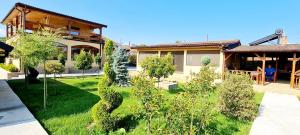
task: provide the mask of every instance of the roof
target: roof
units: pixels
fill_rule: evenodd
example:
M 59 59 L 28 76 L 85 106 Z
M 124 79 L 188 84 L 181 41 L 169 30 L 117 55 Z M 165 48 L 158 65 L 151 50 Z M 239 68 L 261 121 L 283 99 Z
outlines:
M 78 21 L 88 23 L 99 26 L 107 28 L 106 27 L 108 26 L 106 25 L 95 22 L 90 21 L 82 19 L 67 15 L 51 11 L 39 8 L 29 5 L 23 3 L 19 3 L 19 2 L 14 5 L 14 6 L 2 20 L 1 23 L 5 23 L 4 22 L 8 17 L 14 10 L 15 8 L 20 7 L 26 7 L 28 9 L 35 10 L 37 11 L 46 13 L 51 14 L 62 17 L 67 18 Z
M 196 42 L 192 42 L 182 43 L 178 43 L 162 44 L 150 45 L 136 46 L 130 48 L 132 49 L 151 48 L 161 48 L 178 47 L 178 48 L 185 47 L 183 48 L 190 47 L 218 47 L 233 48 L 240 45 L 240 40 L 219 40 L 217 41 Z
M 252 46 L 242 45 L 232 49 L 224 50 L 227 52 L 300 52 L 300 44 L 288 44 L 286 45 L 264 45 Z

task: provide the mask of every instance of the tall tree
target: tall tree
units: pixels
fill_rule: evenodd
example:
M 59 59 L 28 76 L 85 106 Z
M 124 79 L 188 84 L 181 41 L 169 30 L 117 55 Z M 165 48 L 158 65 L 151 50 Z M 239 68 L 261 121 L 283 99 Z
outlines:
M 112 84 L 115 80 L 115 72 L 114 72 L 112 64 L 113 64 L 113 56 L 114 46 L 113 41 L 109 40 L 107 40 L 104 47 L 105 57 L 104 72 L 105 76 L 106 74 L 109 80 L 109 83 Z
M 173 58 L 171 54 L 169 52 L 166 56 L 162 57 L 147 57 L 146 59 L 142 61 L 141 66 L 152 79 L 153 77 L 157 78 L 158 86 L 159 88 L 159 82 L 160 82 L 162 77 L 166 78 L 170 75 L 172 75 L 175 71 L 175 67 L 173 64 Z
M 115 58 L 113 64 L 114 71 L 116 74 L 115 79 L 116 83 L 120 86 L 128 86 L 129 84 L 129 77 L 128 73 L 127 66 L 129 62 L 128 59 L 129 55 L 127 50 L 123 48 L 119 47 L 115 50 L 114 57 Z
M 83 50 L 81 50 L 79 55 L 77 55 L 75 62 L 75 66 L 77 69 L 82 71 L 82 76 L 84 76 L 84 71 L 92 68 L 93 58 L 91 53 L 90 52 L 86 52 Z

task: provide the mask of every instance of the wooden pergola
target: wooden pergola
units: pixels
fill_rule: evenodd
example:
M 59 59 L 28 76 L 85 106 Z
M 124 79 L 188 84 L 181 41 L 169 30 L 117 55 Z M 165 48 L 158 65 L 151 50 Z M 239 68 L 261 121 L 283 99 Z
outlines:
M 248 46 L 240 46 L 232 49 L 226 50 L 224 52 L 224 61 L 223 71 L 224 73 L 228 71 L 228 65 L 234 67 L 234 69 L 240 69 L 240 61 L 243 55 L 244 56 L 248 57 L 247 56 L 252 58 L 252 61 L 261 62 L 261 84 L 264 85 L 265 83 L 266 77 L 265 73 L 266 67 L 266 62 L 269 61 L 275 62 L 275 68 L 274 81 L 276 81 L 278 76 L 278 70 L 279 58 L 283 58 L 288 61 L 292 62 L 290 74 L 290 87 L 293 88 L 295 87 L 295 83 L 296 79 L 300 82 L 300 81 L 299 77 L 295 79 L 296 74 L 296 69 L 297 63 L 300 59 L 300 45 L 296 44 L 290 45 L 292 44 L 288 45 L 270 45 Z M 300 88 L 300 85 L 297 86 Z

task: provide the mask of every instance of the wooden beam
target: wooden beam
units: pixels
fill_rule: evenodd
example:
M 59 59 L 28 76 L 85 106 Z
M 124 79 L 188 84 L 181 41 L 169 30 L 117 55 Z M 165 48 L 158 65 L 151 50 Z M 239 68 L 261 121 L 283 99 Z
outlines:
M 9 37 L 9 33 L 8 24 L 6 24 L 6 37 L 8 38 Z
M 292 62 L 292 70 L 290 82 L 290 87 L 293 88 L 294 88 L 295 78 L 295 73 L 296 61 L 297 63 L 296 58 L 296 53 L 293 53 L 293 56 L 294 60 Z
M 254 53 L 254 55 L 260 58 L 262 57 L 256 53 Z
M 229 54 L 229 55 L 225 57 L 225 62 L 226 61 L 231 57 L 233 53 Z M 225 56 L 225 54 L 223 55 Z
M 265 60 L 266 55 L 264 52 L 262 60 L 262 85 L 266 84 L 265 83 L 265 68 L 266 64 L 265 66 L 266 62 L 266 58 Z

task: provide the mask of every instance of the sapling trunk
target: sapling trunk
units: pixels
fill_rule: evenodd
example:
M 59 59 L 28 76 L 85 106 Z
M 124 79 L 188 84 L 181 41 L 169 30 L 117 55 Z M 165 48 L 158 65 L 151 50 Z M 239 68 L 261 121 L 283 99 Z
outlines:
M 46 76 L 45 65 L 45 61 L 43 62 L 44 66 L 43 64 L 44 68 L 44 109 L 46 109 L 46 101 L 47 99 L 46 100 L 47 96 L 46 91 L 47 93 L 46 88 Z

